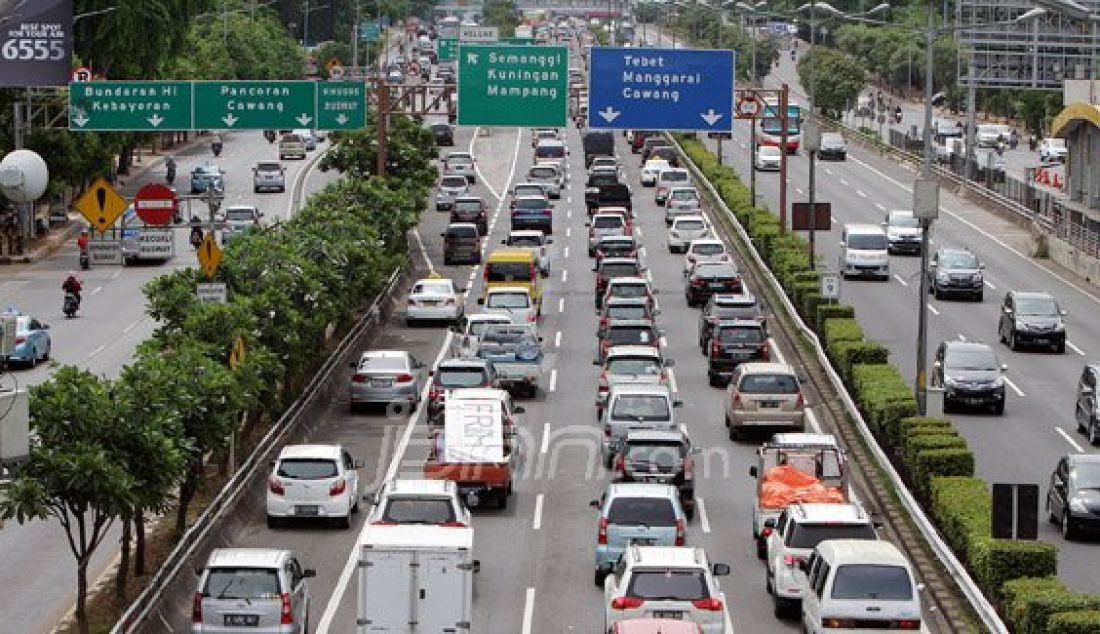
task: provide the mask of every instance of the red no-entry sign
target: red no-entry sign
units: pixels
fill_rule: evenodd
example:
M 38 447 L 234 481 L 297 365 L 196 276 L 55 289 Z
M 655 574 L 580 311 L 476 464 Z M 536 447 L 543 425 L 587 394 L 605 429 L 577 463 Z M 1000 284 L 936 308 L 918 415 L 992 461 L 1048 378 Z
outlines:
M 134 206 L 138 217 L 146 223 L 152 225 L 162 225 L 170 223 L 177 209 L 177 199 L 174 191 L 163 184 L 152 183 L 145 185 L 139 189 L 134 199 Z

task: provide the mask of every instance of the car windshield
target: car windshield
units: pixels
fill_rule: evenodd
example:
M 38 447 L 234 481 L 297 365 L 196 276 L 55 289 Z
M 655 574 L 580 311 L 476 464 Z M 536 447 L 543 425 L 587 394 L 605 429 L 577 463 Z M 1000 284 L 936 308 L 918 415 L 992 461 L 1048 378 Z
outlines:
M 952 369 L 958 370 L 979 371 L 993 371 L 999 369 L 998 359 L 994 353 L 987 351 L 953 351 L 948 355 L 947 366 Z
M 629 345 L 633 344 L 652 345 L 655 340 L 651 329 L 647 326 L 613 326 L 608 329 L 607 338 L 611 345 Z
M 441 180 L 441 186 L 448 188 L 457 188 L 466 189 L 468 184 L 464 176 L 444 176 Z
M 705 243 L 703 244 L 696 244 L 691 249 L 691 253 L 698 255 L 704 255 L 708 256 L 721 254 L 725 252 L 724 246 L 719 243 Z
M 757 328 L 739 327 L 725 327 L 719 329 L 716 337 L 721 343 L 740 344 L 758 344 L 763 342 L 765 338 L 761 329 Z
M 557 177 L 557 172 L 553 168 L 543 167 L 530 168 L 529 177 L 535 179 L 553 179 Z
M 945 253 L 940 256 L 939 260 L 939 264 L 942 268 L 949 269 L 978 269 L 978 260 L 974 254 L 966 252 L 956 252 L 954 253 Z
M 698 199 L 696 192 L 687 191 L 673 191 L 670 197 L 672 200 L 681 201 L 693 201 Z
M 887 250 L 886 235 L 876 234 L 849 234 L 847 241 L 847 248 L 855 250 Z
M 592 225 L 595 228 L 618 228 L 623 226 L 623 219 L 619 216 L 614 216 L 609 215 L 605 216 L 598 216 L 593 220 Z
M 619 240 L 601 240 L 598 244 L 598 250 L 602 251 L 606 254 L 611 252 L 620 253 L 629 253 L 635 250 L 635 243 L 631 240 Z
M 532 275 L 531 266 L 530 262 L 492 262 L 487 267 L 488 271 L 487 282 L 494 282 L 526 281 L 531 279 Z
M 453 292 L 450 283 L 446 282 L 419 282 L 414 287 L 412 293 L 415 294 L 438 294 L 449 295 Z
M 491 321 L 485 320 L 483 321 L 473 321 L 469 323 L 467 330 L 468 333 L 480 338 L 483 335 L 490 325 L 494 324 L 505 323 L 501 321 Z
M 646 421 L 666 421 L 672 419 L 668 400 L 662 396 L 652 395 L 623 395 L 616 399 L 611 412 L 611 417 L 617 419 L 626 419 Z
M 754 373 L 744 375 L 738 387 L 739 391 L 745 393 L 774 394 L 793 394 L 799 391 L 798 382 L 794 376 L 787 374 L 758 374 Z
M 637 275 L 638 271 L 638 266 L 633 263 L 606 263 L 601 265 L 600 270 L 600 274 L 606 278 L 620 277 Z
M 612 502 L 608 511 L 608 520 L 610 524 L 625 525 L 640 525 L 650 527 L 658 526 L 663 527 L 675 526 L 677 517 L 671 501 L 663 498 L 633 497 L 616 497 Z
M 1082 489 L 1100 489 L 1100 463 L 1083 463 L 1074 465 L 1070 469 L 1070 477 L 1074 482 L 1077 488 Z
M 545 199 L 537 198 L 522 198 L 515 201 L 515 207 L 518 209 L 544 209 L 549 205 Z
M 449 498 L 411 497 L 398 497 L 390 496 L 388 500 L 381 519 L 387 522 L 395 522 L 399 524 L 416 524 L 435 525 L 455 521 L 454 507 L 452 502 Z
M 359 370 L 392 371 L 405 371 L 407 368 L 405 359 L 403 357 L 389 356 L 378 356 L 374 357 L 369 357 L 362 361 Z
M 817 546 L 819 542 L 831 539 L 852 539 L 875 540 L 877 537 L 871 523 L 831 523 L 817 524 L 792 522 L 785 540 L 786 545 L 793 548 L 811 549 Z
M 540 185 L 517 185 L 514 189 L 514 197 L 529 196 L 544 196 L 546 190 Z
M 198 175 L 208 176 L 213 175 L 217 175 L 221 172 L 216 166 L 208 165 L 201 165 L 203 166 L 196 167 L 194 171 Z
M 530 298 L 528 294 L 515 292 L 491 293 L 485 305 L 490 308 L 526 308 L 530 307 Z
M 483 342 L 503 344 L 524 344 L 537 343 L 535 336 L 531 331 L 521 328 L 498 327 L 486 328 L 481 338 Z
M 465 368 L 440 368 L 436 376 L 436 381 L 439 386 L 448 388 L 477 387 L 483 385 L 485 376 L 482 368 L 478 367 L 467 367 Z
M 615 297 L 648 297 L 647 287 L 642 284 L 632 283 L 630 284 L 616 284 L 611 287 L 611 294 Z
M 919 228 L 919 220 L 913 217 L 912 213 L 906 212 L 894 212 L 889 215 L 888 225 L 896 227 L 915 228 Z
M 565 158 L 565 147 L 560 145 L 543 145 L 536 148 L 535 153 L 536 159 L 549 158 Z
M 479 212 L 482 208 L 482 203 L 479 201 L 464 201 L 460 200 L 455 202 L 454 207 L 455 211 L 468 212 Z
M 742 318 L 755 319 L 760 316 L 760 308 L 754 304 L 744 304 L 742 305 L 715 305 L 710 314 L 721 319 L 729 319 Z
M 679 230 L 699 230 L 705 228 L 705 224 L 702 220 L 692 219 L 683 219 L 676 221 L 675 228 Z
M 214 568 L 209 571 L 203 593 L 204 596 L 219 599 L 274 599 L 280 595 L 280 589 L 278 573 L 276 569 L 256 568 Z
M 663 570 L 635 570 L 631 576 L 630 585 L 626 592 L 627 596 L 639 598 L 645 600 L 667 600 L 690 601 L 706 599 L 710 596 L 703 570 Z
M 540 239 L 536 236 L 510 236 L 510 246 L 527 247 L 540 247 L 542 244 Z
M 901 566 L 866 564 L 849 564 L 838 567 L 833 580 L 832 598 L 840 600 L 870 600 L 903 601 L 911 600 L 913 591 L 911 581 L 907 570 Z
M 628 441 L 625 453 L 628 461 L 634 462 L 654 464 L 661 467 L 671 467 L 680 464 L 687 452 L 687 446 L 681 443 L 669 444 L 668 442 Z
M 767 158 L 776 158 L 780 157 L 780 153 L 778 148 L 773 146 L 760 146 L 758 150 L 759 156 Z
M 1036 297 L 1026 298 L 1018 297 L 1016 303 L 1017 314 L 1028 316 L 1049 316 L 1058 314 L 1058 309 L 1053 299 L 1046 297 Z
M 304 458 L 286 458 L 279 461 L 277 472 L 278 477 L 302 480 L 315 480 L 336 477 L 338 473 L 336 462 L 330 459 Z
M 844 140 L 842 136 L 838 134 L 832 133 L 826 133 L 822 135 L 821 140 L 822 145 L 826 145 L 837 146 L 844 144 Z
M 281 166 L 277 163 L 257 163 L 257 170 L 262 172 L 273 171 L 281 171 Z
M 631 375 L 660 375 L 661 371 L 661 366 L 657 359 L 650 357 L 619 357 L 610 359 L 607 365 L 606 370 L 608 374 Z
M 466 166 L 471 165 L 473 161 L 470 157 L 462 156 L 452 156 L 445 159 L 449 166 Z
M 648 313 L 646 309 L 645 305 L 616 305 L 609 306 L 606 312 L 606 316 L 610 319 L 644 319 L 648 317 Z
M 477 227 L 471 224 L 458 224 L 448 226 L 447 233 L 447 237 L 452 238 L 479 238 L 479 235 Z

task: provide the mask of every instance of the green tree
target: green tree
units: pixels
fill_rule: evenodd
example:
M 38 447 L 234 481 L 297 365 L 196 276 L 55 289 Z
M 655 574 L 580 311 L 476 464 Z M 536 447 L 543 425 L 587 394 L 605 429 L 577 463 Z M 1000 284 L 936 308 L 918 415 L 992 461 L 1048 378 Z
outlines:
M 815 104 L 819 111 L 832 112 L 843 112 L 856 98 L 863 89 L 867 80 L 866 72 L 863 65 L 854 58 L 834 49 L 818 46 L 804 55 L 799 61 L 797 70 L 801 84 L 806 87 L 815 84 Z M 814 74 L 810 75 L 813 67 Z
M 405 116 L 391 116 L 386 136 L 387 177 L 424 183 L 434 183 L 436 170 L 430 161 L 436 154 L 435 145 L 429 130 Z M 372 125 L 365 129 L 334 135 L 334 143 L 319 164 L 322 171 L 335 170 L 353 178 L 367 178 L 375 173 L 377 164 L 377 129 Z
M 519 16 L 515 3 L 511 0 L 485 0 L 482 9 L 482 20 L 484 24 L 498 27 L 500 37 L 513 37 Z
M 302 75 L 305 54 L 272 12 L 261 8 L 253 12 L 241 8 L 230 8 L 239 2 L 227 5 L 228 12 L 224 19 L 214 12 L 193 23 L 186 33 L 184 50 L 169 67 L 172 76 L 182 79 L 253 79 L 257 80 L 296 79 Z
M 34 439 L 28 461 L 18 468 L 5 496 L 0 497 L 0 515 L 6 519 L 14 518 L 21 523 L 34 519 L 56 518 L 66 533 L 69 548 L 76 561 L 77 590 L 76 619 L 81 634 L 88 634 L 89 628 L 86 606 L 87 567 L 114 520 L 135 507 L 138 483 L 113 449 L 117 435 L 115 410 L 107 382 L 86 371 L 68 366 L 58 370 L 50 380 L 31 388 L 30 409 Z

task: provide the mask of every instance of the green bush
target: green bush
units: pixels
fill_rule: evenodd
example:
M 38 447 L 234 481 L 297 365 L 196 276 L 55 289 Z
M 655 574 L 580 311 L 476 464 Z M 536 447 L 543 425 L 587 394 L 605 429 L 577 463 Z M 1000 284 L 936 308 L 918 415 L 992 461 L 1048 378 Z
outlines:
M 826 320 L 837 318 L 855 318 L 855 312 L 854 307 L 846 304 L 838 303 L 819 304 L 814 322 L 815 329 L 819 334 L 823 333 L 824 324 Z
M 968 562 L 971 542 L 989 534 L 991 530 L 991 497 L 985 482 L 979 478 L 967 477 L 935 477 L 930 481 L 931 515 L 944 537 L 961 561 Z
M 957 476 L 962 477 L 970 477 L 974 475 L 975 461 L 974 455 L 967 447 L 951 446 L 952 447 L 933 448 L 916 451 L 907 462 L 911 471 L 915 486 L 923 500 L 927 500 L 930 494 L 930 484 L 933 478 Z
M 1014 618 L 1012 623 L 1017 634 L 1044 634 L 1048 632 L 1061 634 L 1063 630 L 1052 627 L 1050 621 L 1052 616 L 1058 613 L 1069 613 L 1100 610 L 1100 596 L 1054 588 L 1016 594 L 1010 611 Z
M 813 317 L 817 312 L 817 307 L 826 301 L 818 291 L 815 291 L 804 295 L 799 306 L 802 316 L 807 323 L 812 323 Z
M 831 347 L 838 342 L 843 341 L 862 341 L 864 337 L 863 331 L 858 322 L 853 318 L 837 318 L 833 319 L 829 319 L 824 323 L 823 336 L 825 345 L 827 349 Z
M 819 284 L 812 282 L 795 282 L 789 289 L 788 294 L 791 298 L 792 302 L 795 306 L 800 306 L 804 298 L 811 293 L 817 293 L 819 289 Z
M 975 580 L 985 593 L 996 602 L 1001 598 L 1001 590 L 1005 582 L 1022 577 L 1042 577 L 1057 574 L 1057 551 L 1054 545 L 1046 542 L 994 539 L 984 536 L 975 540 L 970 544 L 969 551 L 972 572 Z
M 795 274 L 794 279 L 795 282 L 812 282 L 816 287 L 820 288 L 820 273 L 815 270 L 807 270 Z
M 831 346 L 829 353 L 842 377 L 847 383 L 851 381 L 851 368 L 856 365 L 879 365 L 888 363 L 889 352 L 886 347 L 872 341 L 840 341 Z
M 899 419 L 886 426 L 884 430 L 886 438 L 891 446 L 899 446 L 903 445 L 905 437 L 913 433 L 926 433 L 922 430 L 940 429 L 945 430 L 953 430 L 952 422 L 945 418 L 913 416 Z
M 1051 615 L 1047 623 L 1047 632 L 1062 634 L 1095 634 L 1100 631 L 1100 610 L 1088 610 L 1086 611 L 1062 612 Z
M 879 433 L 893 421 L 916 414 L 916 402 L 909 385 L 894 366 L 886 364 L 856 365 L 852 368 L 851 384 L 871 427 Z
M 912 461 L 917 453 L 929 449 L 960 448 L 967 448 L 966 440 L 961 437 L 953 430 L 945 432 L 926 434 L 910 434 L 898 448 L 901 454 L 907 463 Z
M 1018 631 L 1027 619 L 1024 611 L 1026 604 L 1021 598 L 1051 590 L 1065 591 L 1067 587 L 1056 577 L 1050 576 L 1036 578 L 1032 577 L 1025 577 L 1011 580 L 1005 583 L 1002 589 L 1003 600 L 1001 606 L 1001 612 L 1007 625 Z

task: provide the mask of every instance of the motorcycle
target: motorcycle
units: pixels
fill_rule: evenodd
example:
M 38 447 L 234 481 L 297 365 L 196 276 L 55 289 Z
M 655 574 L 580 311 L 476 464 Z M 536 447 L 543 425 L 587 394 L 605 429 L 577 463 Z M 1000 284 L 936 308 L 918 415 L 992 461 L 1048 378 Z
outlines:
M 203 230 L 199 227 L 193 227 L 191 231 L 190 238 L 190 243 L 196 250 L 199 249 L 204 239 Z
M 82 270 L 88 270 L 90 267 L 90 259 L 87 250 L 81 250 L 79 257 L 79 265 Z
M 172 185 L 175 179 L 176 175 L 176 168 L 174 163 L 167 164 L 165 178 L 166 184 Z
M 63 304 L 63 312 L 66 318 L 73 318 L 77 311 L 79 303 L 76 294 L 71 292 L 66 292 Z
M 211 144 L 211 149 L 215 157 L 219 157 L 223 147 L 222 142 L 216 141 Z

